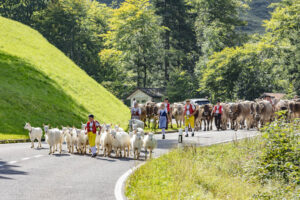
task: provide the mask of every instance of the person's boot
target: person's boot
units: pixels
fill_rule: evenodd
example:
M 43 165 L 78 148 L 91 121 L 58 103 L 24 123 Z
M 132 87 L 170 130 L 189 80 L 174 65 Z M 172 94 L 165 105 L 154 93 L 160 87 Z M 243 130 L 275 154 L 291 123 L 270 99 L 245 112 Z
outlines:
M 163 139 L 165 139 L 165 135 L 163 133 L 162 138 Z
M 192 134 L 192 137 L 194 137 L 194 131 Z
M 188 137 L 188 133 L 187 134 L 186 132 L 185 137 Z

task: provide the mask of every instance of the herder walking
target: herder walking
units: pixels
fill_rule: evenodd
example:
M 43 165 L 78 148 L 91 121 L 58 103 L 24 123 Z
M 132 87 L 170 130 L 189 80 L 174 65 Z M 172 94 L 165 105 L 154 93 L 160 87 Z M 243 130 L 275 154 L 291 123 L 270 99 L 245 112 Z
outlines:
M 214 108 L 213 112 L 215 117 L 215 125 L 218 131 L 221 129 L 221 117 L 223 112 L 223 108 L 221 104 L 220 106 L 220 99 L 219 101 L 218 99 L 217 104 Z
M 92 153 L 92 157 L 95 157 L 96 155 L 96 148 L 95 143 L 97 128 L 99 128 L 101 129 L 100 123 L 98 121 L 94 120 L 94 115 L 91 114 L 87 117 L 89 117 L 89 120 L 86 125 L 86 134 L 88 134 L 88 139 L 90 147 Z
M 131 110 L 131 119 L 136 119 L 140 120 L 141 113 L 141 109 L 138 107 L 138 103 L 136 102 L 135 101 L 134 106 Z
M 167 126 L 168 116 L 167 110 L 165 108 L 165 104 L 162 103 L 158 112 L 159 118 L 159 128 L 162 129 L 162 139 L 165 139 L 165 130 Z
M 185 104 L 184 110 L 183 117 L 185 125 L 185 130 L 186 134 L 185 137 L 188 137 L 188 132 L 189 126 L 191 127 L 192 131 L 192 138 L 194 135 L 194 128 L 195 118 L 194 116 L 196 112 L 196 108 L 195 106 L 191 104 L 189 99 L 186 100 L 186 106 Z

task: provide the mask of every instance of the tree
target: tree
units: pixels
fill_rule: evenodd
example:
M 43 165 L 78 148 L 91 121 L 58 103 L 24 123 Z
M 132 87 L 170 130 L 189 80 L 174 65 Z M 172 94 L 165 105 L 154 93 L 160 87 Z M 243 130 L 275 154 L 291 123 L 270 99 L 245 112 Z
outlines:
M 237 99 L 243 99 L 252 100 L 256 98 L 265 91 L 270 91 L 282 89 L 277 83 L 280 77 L 276 76 L 270 57 L 272 57 L 272 50 L 273 46 L 261 42 L 259 43 L 252 43 L 246 44 L 241 47 L 226 48 L 220 52 L 215 53 L 211 56 L 206 68 L 203 72 L 203 78 L 200 83 L 201 89 L 211 94 L 213 100 L 219 98 L 231 101 Z
M 106 6 L 95 1 L 75 0 L 54 0 L 48 4 L 47 8 L 37 13 L 34 17 L 34 27 L 38 30 L 53 44 L 62 51 L 90 75 L 97 80 L 98 79 L 97 75 L 100 70 L 101 72 L 100 61 L 98 55 L 99 50 L 103 48 L 103 43 L 101 35 L 107 31 L 107 20 L 110 14 L 111 9 Z
M 284 0 L 278 3 L 272 5 L 276 7 L 271 18 L 268 22 L 267 20 L 265 25 L 267 33 L 265 34 L 264 41 L 274 45 L 275 56 L 274 57 L 274 65 L 281 69 L 281 73 L 287 72 L 287 77 L 290 82 L 293 86 L 298 95 L 300 92 L 300 29 L 299 31 L 300 23 L 300 5 L 299 0 Z
M 191 98 L 193 94 L 193 89 L 192 78 L 188 72 L 180 69 L 181 68 L 175 68 L 170 74 L 170 81 L 168 81 L 167 88 L 167 94 L 171 102 L 178 102 L 183 101 L 187 98 Z
M 4 17 L 10 18 L 28 25 L 31 25 L 32 21 L 32 17 L 35 11 L 40 11 L 44 9 L 45 9 L 49 1 L 50 0 L 0 0 L 0 14 Z
M 118 63 L 123 69 L 121 73 L 127 73 L 126 79 L 122 82 L 131 82 L 133 79 L 137 87 L 145 87 L 153 85 L 152 79 L 150 77 L 155 75 L 157 80 L 161 80 L 160 73 L 161 69 L 159 65 L 161 61 L 161 47 L 160 34 L 163 30 L 163 28 L 160 24 L 160 19 L 155 13 L 153 8 L 148 0 L 126 0 L 118 9 L 114 9 L 113 14 L 109 21 L 109 31 L 104 36 L 106 48 L 100 52 L 101 58 L 104 62 L 108 63 L 107 59 L 108 59 L 107 53 L 114 52 L 115 59 L 118 62 L 113 62 L 111 67 L 118 68 L 114 63 Z

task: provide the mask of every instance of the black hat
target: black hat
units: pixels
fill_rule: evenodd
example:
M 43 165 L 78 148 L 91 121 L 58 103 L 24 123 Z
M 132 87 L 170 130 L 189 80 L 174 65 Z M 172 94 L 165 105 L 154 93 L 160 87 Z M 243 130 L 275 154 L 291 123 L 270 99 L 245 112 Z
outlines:
M 170 99 L 166 97 L 165 100 L 169 100 Z
M 92 118 L 94 118 L 94 116 L 95 115 L 91 114 L 87 117 Z
M 219 98 L 217 101 L 219 104 L 221 102 Z

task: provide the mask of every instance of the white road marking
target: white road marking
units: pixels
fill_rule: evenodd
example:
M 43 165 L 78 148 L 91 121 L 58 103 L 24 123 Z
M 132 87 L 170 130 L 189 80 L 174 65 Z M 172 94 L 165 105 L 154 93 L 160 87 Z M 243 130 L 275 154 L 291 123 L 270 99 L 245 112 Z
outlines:
M 40 155 L 35 155 L 34 158 L 38 158 L 43 156 L 45 155 L 42 155 L 38 154 Z
M 14 164 L 18 162 L 16 161 L 12 161 L 8 162 L 8 164 Z
M 125 182 L 128 177 L 137 169 L 146 163 L 147 162 L 143 162 L 131 169 L 130 169 L 126 172 L 118 179 L 116 184 L 115 187 L 114 192 L 116 200 L 124 200 L 126 199 L 123 194 L 124 194 L 124 190 L 123 192 Z
M 21 160 L 23 161 L 31 159 L 28 157 L 23 158 Z

